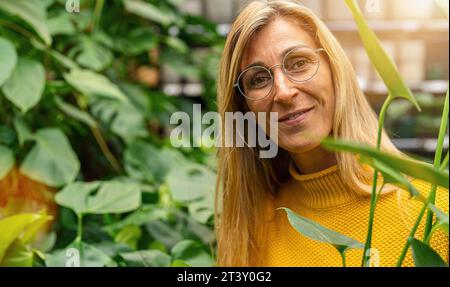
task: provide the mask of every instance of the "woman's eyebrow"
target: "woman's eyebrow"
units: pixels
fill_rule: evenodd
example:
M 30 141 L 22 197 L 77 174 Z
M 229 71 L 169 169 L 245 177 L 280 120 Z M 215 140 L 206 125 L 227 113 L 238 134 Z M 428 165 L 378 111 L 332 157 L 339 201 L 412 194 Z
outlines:
M 289 51 L 293 50 L 292 49 L 304 47 L 310 47 L 304 44 L 298 44 L 289 47 L 284 50 L 283 51 L 280 56 L 281 59 L 283 59 Z M 243 71 L 255 66 L 262 66 L 266 67 L 265 63 L 261 61 L 257 61 L 249 65 L 242 70 Z

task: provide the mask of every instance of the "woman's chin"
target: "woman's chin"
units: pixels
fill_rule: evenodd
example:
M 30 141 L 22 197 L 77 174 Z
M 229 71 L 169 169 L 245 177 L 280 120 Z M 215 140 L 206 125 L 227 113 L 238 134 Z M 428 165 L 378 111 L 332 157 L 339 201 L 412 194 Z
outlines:
M 279 146 L 286 150 L 290 152 L 296 153 L 300 153 L 308 151 L 318 147 L 320 143 L 326 136 L 319 136 L 316 131 L 315 133 L 309 130 L 304 130 L 294 134 L 288 133 L 290 134 L 284 134 L 281 130 L 279 133 L 278 142 Z
M 280 141 L 279 144 L 280 147 L 291 153 L 295 153 L 297 154 L 301 153 L 305 153 L 316 148 L 320 146 L 320 141 L 316 141 L 308 140 L 302 139 L 304 140 L 288 141 Z

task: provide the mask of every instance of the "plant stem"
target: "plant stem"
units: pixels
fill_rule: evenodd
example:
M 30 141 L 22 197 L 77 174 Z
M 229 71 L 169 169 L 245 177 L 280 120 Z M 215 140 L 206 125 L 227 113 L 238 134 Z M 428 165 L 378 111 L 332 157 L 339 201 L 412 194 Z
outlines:
M 447 91 L 445 102 L 442 114 L 441 122 L 438 139 L 435 155 L 434 162 L 434 167 L 440 169 L 442 156 L 443 146 L 447 128 L 449 109 L 449 91 Z M 426 222 L 424 232 L 423 239 L 426 239 L 429 235 L 431 231 L 433 220 L 433 212 L 428 209 Z M 434 204 L 436 195 L 437 185 L 433 184 L 430 192 L 429 199 L 429 203 Z
M 434 165 L 435 167 L 440 168 L 446 165 L 445 161 L 449 162 L 448 161 L 448 152 L 443 164 L 441 164 L 442 149 L 443 141 L 443 137 L 445 136 L 445 132 L 448 120 L 449 104 L 449 92 L 447 91 L 441 123 L 439 134 L 438 143 L 436 152 L 435 156 Z M 399 258 L 396 265 L 397 267 L 401 267 L 402 264 L 410 245 L 410 238 L 414 238 L 414 236 L 421 221 L 427 209 L 428 205 L 435 196 L 435 191 L 437 186 L 434 183 L 432 186 L 432 190 L 427 198 L 426 202 L 423 206 L 409 235 L 407 242 L 406 242 Z M 429 232 L 424 234 L 424 238 L 429 240 Z M 442 127 L 445 126 L 445 128 Z M 444 132 L 441 131 L 444 130 Z M 431 218 L 432 221 L 432 215 Z
M 3 26 L 7 27 L 13 30 L 14 30 L 23 36 L 28 39 L 34 39 L 36 38 L 32 33 L 20 26 L 12 22 L 0 19 L 0 25 Z
M 376 204 L 377 202 L 377 192 L 378 170 L 374 169 L 372 189 L 371 195 L 369 219 L 367 235 L 363 253 L 362 266 L 363 268 L 368 259 L 370 261 L 370 253 L 368 256 L 366 251 L 370 250 L 371 246 L 373 228 L 373 224 Z M 394 98 L 389 94 L 387 98 L 384 103 L 380 112 L 378 124 L 377 146 L 377 150 L 380 150 L 382 140 L 383 128 L 384 122 L 388 107 Z
M 343 267 L 346 267 L 346 259 L 345 252 L 340 252 L 340 253 L 342 260 Z
M 77 214 L 78 221 L 77 222 L 77 236 L 75 240 L 75 245 L 78 250 L 79 254 L 79 266 L 82 267 L 83 250 L 82 239 L 83 228 L 82 223 L 83 215 L 81 214 Z
M 410 238 L 413 238 L 417 229 L 424 214 L 427 208 L 427 204 L 424 204 L 414 225 L 406 242 L 399 258 L 396 265 L 397 267 L 401 267 L 402 264 L 410 245 Z
M 432 235 L 436 229 L 436 224 L 437 223 L 433 224 L 431 231 L 425 239 L 424 237 L 424 243 L 427 245 L 429 245 L 429 243 L 431 239 Z
M 122 169 L 118 161 L 110 150 L 101 132 L 101 131 L 97 124 L 96 126 L 90 126 L 90 129 L 103 154 L 113 168 L 117 173 L 121 173 Z M 85 111 L 87 111 L 87 106 L 82 96 L 78 94 L 74 94 L 78 107 Z
M 440 169 L 443 170 L 446 168 L 449 162 L 449 153 L 448 151 L 444 159 L 441 164 Z
M 93 15 L 92 28 L 94 30 L 98 28 L 100 21 L 101 15 L 103 8 L 104 4 L 104 0 L 97 0 L 95 6 Z
M 97 127 L 90 127 L 91 131 L 93 134 L 102 152 L 113 168 L 117 173 L 121 173 L 121 167 L 118 161 L 114 156 L 110 150 L 99 128 Z
M 83 228 L 82 225 L 82 214 L 78 214 L 80 215 L 77 215 L 77 236 L 75 240 L 77 244 L 81 243 L 82 239 Z

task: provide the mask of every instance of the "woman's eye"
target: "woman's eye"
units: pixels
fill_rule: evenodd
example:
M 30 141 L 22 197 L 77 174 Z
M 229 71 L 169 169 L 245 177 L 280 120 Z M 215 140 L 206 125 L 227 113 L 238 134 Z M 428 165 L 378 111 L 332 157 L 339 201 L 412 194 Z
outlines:
M 266 76 L 257 76 L 259 77 L 255 77 L 251 80 L 250 85 L 251 88 L 260 88 L 264 86 L 269 80 L 269 79 L 271 79 Z
M 291 63 L 290 69 L 295 70 L 301 69 L 301 68 L 305 67 L 308 63 L 309 62 L 305 59 L 297 59 L 299 60 L 295 60 L 292 65 Z

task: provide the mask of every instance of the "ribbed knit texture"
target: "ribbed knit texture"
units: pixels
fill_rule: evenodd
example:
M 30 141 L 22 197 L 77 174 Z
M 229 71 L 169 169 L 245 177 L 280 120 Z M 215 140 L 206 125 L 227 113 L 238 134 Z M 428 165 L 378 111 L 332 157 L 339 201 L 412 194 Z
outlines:
M 288 207 L 298 214 L 313 220 L 324 226 L 364 243 L 366 238 L 370 204 L 370 195 L 362 195 L 348 188 L 342 180 L 337 166 L 333 166 L 325 170 L 312 174 L 303 175 L 298 173 L 292 163 L 289 170 L 293 178 L 280 188 L 275 199 L 270 205 L 269 214 L 265 220 L 266 233 L 263 241 L 259 243 L 259 258 L 255 265 L 260 266 L 342 266 L 342 260 L 337 250 L 331 245 L 312 240 L 298 233 L 289 223 L 285 212 L 281 210 L 274 210 L 279 207 Z M 372 248 L 376 249 L 372 256 L 374 264 L 379 260 L 379 266 L 395 266 L 404 244 L 422 206 L 420 202 L 410 198 L 406 191 L 399 189 L 399 191 L 382 195 L 378 202 L 376 209 L 373 230 Z M 449 239 L 442 231 L 436 231 L 431 241 L 431 245 L 448 263 Z M 346 252 L 347 266 L 361 266 L 363 250 L 350 249 Z M 448 214 L 449 202 L 448 190 L 438 188 L 435 204 Z M 414 180 L 413 184 L 425 197 L 430 189 L 430 185 L 422 181 Z M 410 248 L 402 266 L 414 266 Z M 416 234 L 416 238 L 422 238 L 425 219 L 425 215 Z

